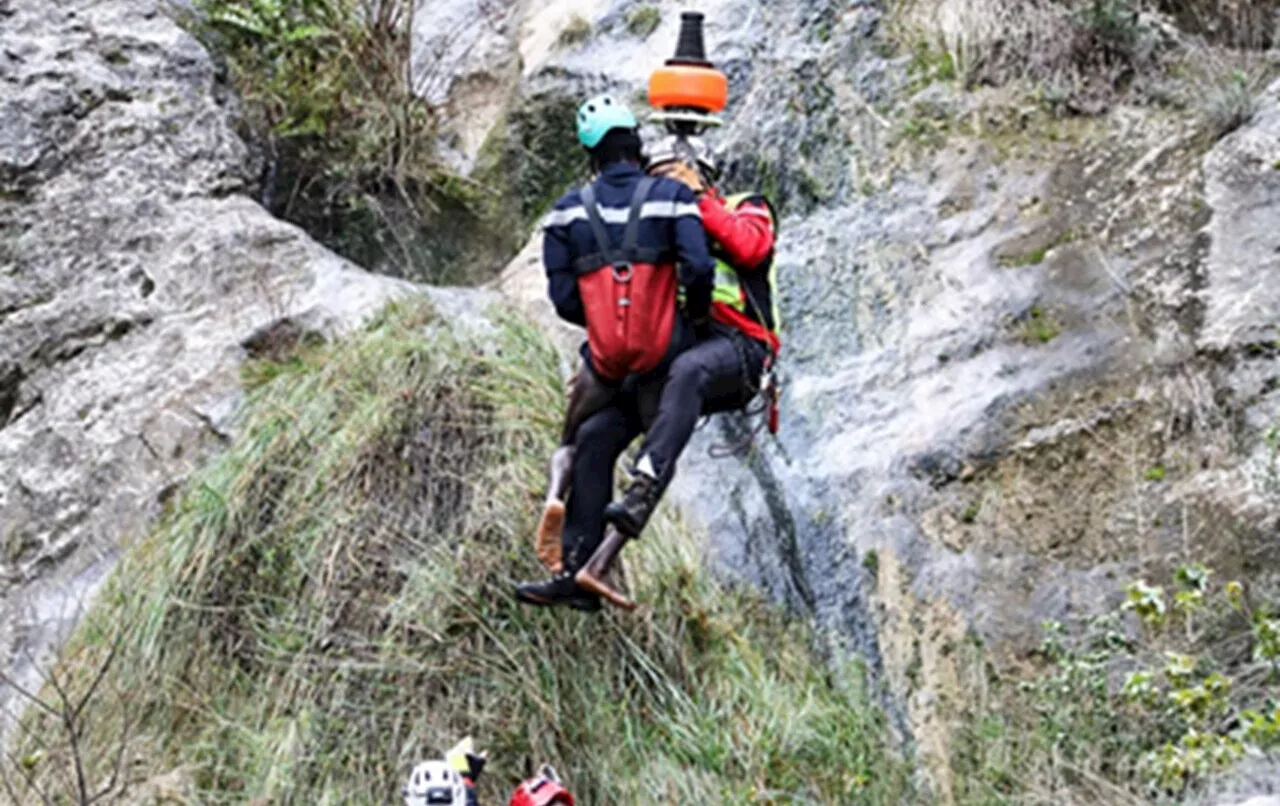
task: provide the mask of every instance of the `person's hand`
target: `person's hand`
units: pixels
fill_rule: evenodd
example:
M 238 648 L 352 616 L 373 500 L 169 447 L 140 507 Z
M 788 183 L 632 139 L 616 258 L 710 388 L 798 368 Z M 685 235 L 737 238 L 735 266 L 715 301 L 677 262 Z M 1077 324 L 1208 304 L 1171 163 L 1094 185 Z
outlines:
M 680 160 L 674 160 L 657 165 L 650 169 L 650 173 L 657 176 L 661 176 L 676 180 L 686 185 L 696 194 L 701 194 L 708 189 L 707 185 L 700 173 L 697 169 Z

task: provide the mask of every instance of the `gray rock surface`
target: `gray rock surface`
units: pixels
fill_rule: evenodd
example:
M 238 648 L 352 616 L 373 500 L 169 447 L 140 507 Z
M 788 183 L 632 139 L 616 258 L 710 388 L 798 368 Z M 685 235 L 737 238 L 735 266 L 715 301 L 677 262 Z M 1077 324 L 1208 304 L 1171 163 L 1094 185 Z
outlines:
M 1280 207 L 1280 117 L 1279 85 L 1274 85 L 1263 96 L 1251 124 L 1227 136 L 1205 159 L 1206 200 L 1216 213 L 1211 228 L 1212 238 L 1206 262 L 1208 285 L 1204 292 L 1204 325 L 1199 338 L 1199 347 L 1209 350 L 1231 349 L 1249 345 L 1273 346 L 1280 332 L 1276 314 L 1280 307 L 1280 285 L 1266 280 L 1280 275 L 1280 231 L 1275 214 Z
M 974 683 L 964 647 L 981 642 L 992 659 L 1014 659 L 1039 643 L 1039 623 L 1097 610 L 1135 575 L 1164 579 L 1172 563 L 1201 558 L 1224 574 L 1264 575 L 1278 557 L 1276 458 L 1265 437 L 1280 415 L 1273 324 L 1280 319 L 1275 222 L 1280 220 L 1277 85 L 1268 90 L 1253 121 L 1209 150 L 1184 121 L 1133 109 L 1117 109 L 1104 120 L 1034 123 L 1008 98 L 990 110 L 938 90 L 904 101 L 904 66 L 877 56 L 869 35 L 880 16 L 876 3 L 782 2 L 768 6 L 727 0 L 707 7 L 710 54 L 731 76 L 727 126 L 713 138 L 727 158 L 726 188 L 765 190 L 786 212 L 778 252 L 784 325 L 783 430 L 742 461 L 709 459 L 709 446 L 740 439 L 749 425 L 725 417 L 701 432 L 683 460 L 672 497 L 705 525 L 723 571 L 762 586 L 870 661 L 895 694 L 890 704 L 934 771 L 946 768 L 949 719 Z M 616 24 L 630 5 L 617 2 L 595 14 L 591 39 L 554 56 L 528 80 L 597 81 L 630 95 L 674 42 L 678 6 L 659 2 L 663 24 L 643 45 Z M 904 103 L 906 116 L 980 121 L 980 131 L 938 143 L 906 135 L 880 110 Z M 511 264 L 498 286 L 536 310 L 542 289 L 533 248 Z M 949 784 L 942 773 L 931 783 L 945 802 Z
M 274 219 L 246 196 L 251 172 L 246 148 L 232 128 L 233 116 L 207 53 L 151 0 L 14 0 L 0 5 L 0 549 L 0 652 L 23 655 L 18 671 L 31 672 L 25 656 L 38 654 L 75 614 L 121 544 L 147 527 L 185 474 L 233 431 L 241 365 L 253 353 L 269 352 L 303 333 L 335 334 L 414 286 L 367 274 L 316 245 L 297 229 Z M 465 295 L 438 291 L 443 305 Z
M 1103 121 L 1030 125 L 1020 111 L 993 116 L 944 91 L 915 95 L 919 115 L 982 121 L 979 131 L 938 143 L 905 135 L 883 110 L 904 97 L 905 69 L 877 54 L 870 37 L 880 15 L 875 2 L 713 0 L 705 4 L 711 53 L 730 75 L 733 100 L 716 140 L 726 156 L 726 189 L 763 189 L 785 210 L 779 254 L 785 344 L 783 432 L 741 461 L 708 459 L 709 446 L 741 437 L 746 424 L 724 417 L 702 432 L 686 455 L 672 497 L 704 525 L 723 572 L 755 583 L 814 620 L 891 684 L 891 710 L 928 762 L 948 758 L 946 721 L 972 682 L 963 647 L 981 640 L 994 658 L 1017 656 L 1038 640 L 1037 623 L 1098 608 L 1128 577 L 1164 575 L 1172 561 L 1203 558 L 1225 575 L 1256 575 L 1276 566 L 1280 479 L 1272 430 L 1280 419 L 1276 225 L 1280 217 L 1280 84 L 1268 89 L 1252 122 L 1206 152 L 1190 126 L 1147 110 L 1117 109 Z M 186 472 L 232 431 L 243 359 L 306 331 L 335 332 L 409 286 L 364 275 L 267 215 L 244 195 L 251 171 L 206 54 L 146 0 L 10 1 L 0 3 L 0 514 L 6 650 L 40 644 L 131 534 L 145 527 Z M 507 171 L 523 217 L 571 170 L 572 142 L 544 119 L 589 90 L 634 94 L 674 42 L 681 3 L 657 2 L 662 22 L 648 38 L 627 30 L 628 0 L 560 0 L 550 3 L 423 0 L 418 7 L 422 91 L 455 102 L 454 159 L 468 168 L 496 131 L 510 153 L 532 154 Z M 534 243 L 496 285 L 537 316 L 547 315 Z M 451 315 L 473 316 L 484 295 L 432 292 Z M 577 14 L 593 26 L 585 42 L 562 43 L 557 34 Z M 1249 783 L 1224 803 L 1270 793 Z M 945 802 L 945 775 L 931 782 Z

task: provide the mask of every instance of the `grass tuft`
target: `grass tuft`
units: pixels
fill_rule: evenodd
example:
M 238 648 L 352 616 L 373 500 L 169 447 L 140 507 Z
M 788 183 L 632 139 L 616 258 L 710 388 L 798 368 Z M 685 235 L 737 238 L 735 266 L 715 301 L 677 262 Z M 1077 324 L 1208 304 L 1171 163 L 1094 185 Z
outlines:
M 657 7 L 649 5 L 643 5 L 630 10 L 626 14 L 625 19 L 627 30 L 634 36 L 644 39 L 648 38 L 657 28 L 661 22 L 661 12 Z
M 1038 306 L 1032 306 L 1020 320 L 1020 337 L 1023 342 L 1031 345 L 1046 344 L 1054 340 L 1062 331 L 1062 325 L 1051 312 Z
M 560 33 L 557 40 L 559 45 L 564 48 L 572 48 L 584 43 L 592 36 L 593 28 L 590 22 L 580 15 L 575 14 L 570 19 Z
M 553 447 L 562 403 L 560 356 L 527 322 L 502 316 L 481 343 L 451 334 L 426 305 L 408 304 L 390 308 L 358 334 L 340 343 L 312 348 L 255 375 L 235 443 L 189 484 L 170 516 L 132 547 L 69 647 L 64 674 L 72 688 L 83 686 L 107 644 L 121 647 L 102 692 L 128 692 L 128 697 L 99 697 L 92 730 L 80 738 L 95 776 L 106 767 L 128 722 L 127 768 L 135 781 L 182 775 L 199 803 L 385 803 L 415 760 L 436 756 L 462 734 L 473 734 L 493 758 L 482 785 L 483 802 L 504 803 L 513 783 L 542 761 L 555 762 L 583 803 L 899 803 L 908 787 L 904 765 L 887 747 L 884 728 L 856 666 L 833 668 L 815 656 L 815 636 L 751 592 L 726 586 L 709 576 L 687 531 L 667 517 L 652 536 L 628 549 L 626 576 L 645 607 L 634 615 L 534 611 L 514 604 L 511 583 L 541 574 L 530 545 L 545 460 Z M 47 739 L 34 760 L 32 774 L 56 789 L 69 750 Z M 28 736 L 58 736 L 56 725 L 33 713 Z
M 261 149 L 268 162 L 260 201 L 275 215 L 299 225 L 320 242 L 367 268 L 430 282 L 462 283 L 477 279 L 454 263 L 435 257 L 442 250 L 433 225 L 477 226 L 484 196 L 479 185 L 448 168 L 435 153 L 440 111 L 425 99 L 414 70 L 414 4 L 405 0 L 195 0 L 199 13 L 190 15 L 187 24 L 225 68 L 240 100 L 246 137 Z

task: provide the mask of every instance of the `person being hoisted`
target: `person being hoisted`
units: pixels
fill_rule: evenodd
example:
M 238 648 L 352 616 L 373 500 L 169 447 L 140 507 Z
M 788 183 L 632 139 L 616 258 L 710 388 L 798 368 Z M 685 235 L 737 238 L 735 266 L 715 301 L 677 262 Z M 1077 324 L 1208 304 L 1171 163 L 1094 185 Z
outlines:
M 602 595 L 615 605 L 628 608 L 635 605 L 611 586 L 606 577 L 611 563 L 625 541 L 640 535 L 674 474 L 677 461 L 703 415 L 745 408 L 759 392 L 767 401 L 769 430 L 777 432 L 776 392 L 770 372 L 780 346 L 773 296 L 774 272 L 775 217 L 769 202 L 760 194 L 741 194 L 724 199 L 710 184 L 717 172 L 708 150 L 696 135 L 726 103 L 727 81 L 704 57 L 701 14 L 685 13 L 676 57 L 650 79 L 650 101 L 663 112 L 653 117 L 667 124 L 669 136 L 646 151 L 649 172 L 682 182 L 696 195 L 699 212 L 716 261 L 710 318 L 697 323 L 698 342 L 672 360 L 654 418 L 632 472 L 633 479 L 621 501 L 608 503 L 603 519 L 614 528 L 607 538 L 589 535 L 585 541 L 565 535 L 564 547 L 587 545 L 593 549 L 590 559 L 574 576 L 581 589 Z M 626 418 L 605 409 L 581 427 L 610 450 L 597 450 L 596 471 L 612 475 L 611 463 L 635 435 L 634 424 L 628 431 Z M 579 428 L 573 420 L 599 408 L 571 402 L 567 430 Z M 548 519 L 545 514 L 539 533 L 540 550 L 550 545 Z M 565 490 L 552 483 L 552 499 Z M 579 403 L 587 396 L 575 389 L 574 399 Z
M 635 117 L 613 96 L 601 95 L 584 102 L 577 114 L 578 139 L 588 153 L 598 178 L 561 198 L 544 222 L 544 261 L 551 300 L 562 319 L 587 328 L 582 367 L 573 386 L 562 448 L 565 487 L 571 479 L 573 493 L 565 510 L 559 556 L 543 558 L 556 574 L 549 581 L 519 586 L 516 593 L 521 601 L 537 605 L 564 604 L 587 610 L 599 609 L 599 596 L 575 583 L 574 574 L 600 542 L 606 508 L 612 497 L 613 443 L 608 434 L 620 418 L 629 437 L 617 449 L 618 453 L 653 421 L 670 363 L 695 341 L 689 319 L 708 318 L 715 270 L 693 191 L 678 181 L 646 175 L 642 169 L 642 145 Z M 680 311 L 678 288 L 685 288 L 684 312 Z M 608 411 L 606 421 L 592 420 Z

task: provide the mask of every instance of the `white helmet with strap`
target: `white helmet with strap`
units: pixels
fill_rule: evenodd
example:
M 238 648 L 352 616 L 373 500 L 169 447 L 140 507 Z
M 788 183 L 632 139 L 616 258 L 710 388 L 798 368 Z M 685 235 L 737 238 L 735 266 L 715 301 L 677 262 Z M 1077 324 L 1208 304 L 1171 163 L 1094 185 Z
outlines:
M 405 806 L 466 806 L 466 789 L 460 773 L 444 761 L 426 761 L 415 766 L 403 791 Z
M 713 182 L 719 178 L 719 165 L 714 153 L 702 138 L 695 136 L 669 135 L 646 144 L 643 155 L 648 169 L 675 161 L 683 161 L 698 169 L 706 180 Z

